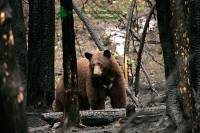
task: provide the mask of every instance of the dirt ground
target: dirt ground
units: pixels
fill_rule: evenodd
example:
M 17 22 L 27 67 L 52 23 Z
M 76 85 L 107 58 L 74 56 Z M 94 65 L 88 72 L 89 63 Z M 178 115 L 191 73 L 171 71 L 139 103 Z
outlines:
M 169 128 L 165 131 L 166 127 L 170 127 L 167 116 L 163 117 L 162 116 L 165 112 L 165 103 L 160 101 L 149 104 L 146 104 L 157 95 L 149 89 L 149 85 L 142 71 L 140 71 L 141 76 L 140 85 L 141 83 L 138 99 L 141 103 L 137 109 L 141 109 L 142 105 L 146 108 L 143 108 L 144 112 L 148 114 L 146 116 L 135 113 L 123 120 L 117 121 L 108 125 L 97 127 L 73 128 L 68 131 L 69 132 L 98 133 L 111 133 L 116 132 L 128 122 L 125 132 L 127 133 L 131 133 L 170 132 L 171 129 Z M 145 69 L 150 79 L 152 85 L 158 92 L 161 95 L 165 93 L 164 84 L 164 68 L 163 64 L 162 51 L 160 46 L 157 25 L 155 19 L 152 19 L 149 28 L 144 49 L 142 57 L 142 62 Z M 123 55 L 119 55 L 122 53 L 123 46 L 125 39 L 126 15 L 125 18 L 120 17 L 119 19 L 108 21 L 100 19 L 94 19 L 89 15 L 92 24 L 97 31 L 103 39 L 108 48 L 113 52 L 116 53 L 120 64 L 123 64 Z M 75 14 L 75 23 L 76 43 L 76 47 L 77 57 L 84 56 L 84 52 L 92 52 L 98 49 L 88 32 L 86 28 Z M 55 52 L 55 82 L 57 82 L 62 75 L 62 38 L 60 20 L 59 16 L 57 15 L 59 11 L 59 2 L 60 1 L 56 0 L 56 29 Z M 32 133 L 47 133 L 63 132 L 61 128 L 56 129 L 52 128 L 53 124 L 42 120 L 40 114 L 36 115 L 27 115 L 28 120 L 29 132 Z M 130 52 L 129 58 L 135 62 L 132 69 L 134 74 L 136 62 L 137 57 L 135 52 L 131 51 Z M 147 108 L 153 108 L 158 107 L 159 113 L 154 112 L 144 109 Z M 140 25 L 143 25 L 145 20 L 141 19 Z M 134 43 L 134 45 L 137 49 L 139 45 L 138 43 Z M 160 127 L 159 123 L 162 123 L 162 132 Z M 51 110 L 48 110 L 44 112 L 51 112 Z M 131 44 L 130 49 L 134 46 Z M 128 118 L 132 118 L 131 122 Z M 134 87 L 129 87 L 132 89 Z

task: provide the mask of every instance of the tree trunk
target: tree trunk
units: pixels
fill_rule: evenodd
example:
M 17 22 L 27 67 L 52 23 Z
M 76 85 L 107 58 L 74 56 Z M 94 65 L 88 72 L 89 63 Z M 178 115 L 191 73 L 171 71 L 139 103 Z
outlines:
M 15 37 L 15 48 L 16 54 L 17 64 L 19 64 L 20 72 L 22 73 L 23 79 L 23 84 L 26 85 L 27 81 L 27 49 L 26 34 L 24 18 L 22 4 L 22 0 L 9 0 L 10 5 L 13 10 L 12 14 L 13 14 L 12 20 L 11 24 L 13 29 L 13 33 Z M 25 98 L 25 102 L 26 104 L 26 100 Z
M 171 119 L 175 124 L 177 128 L 176 132 L 186 132 L 191 131 L 191 127 L 192 123 L 191 122 L 193 118 L 193 110 L 192 95 L 189 80 L 189 44 L 188 27 L 187 23 L 188 19 L 188 11 L 186 7 L 187 1 L 179 0 L 173 0 L 169 1 L 171 2 L 172 19 L 171 23 L 173 31 L 173 43 L 175 46 L 175 53 L 177 60 L 177 71 L 174 72 L 174 76 L 176 80 L 179 80 L 169 88 L 167 100 L 167 112 L 169 115 Z
M 181 108 L 180 95 L 179 97 L 177 87 L 179 82 L 177 69 L 176 64 L 177 63 L 175 55 L 175 44 L 173 41 L 173 39 L 172 28 L 177 28 L 176 26 L 172 27 L 170 25 L 172 18 L 171 14 L 170 0 L 157 0 L 156 3 L 157 14 L 158 22 L 159 33 L 161 45 L 163 51 L 164 65 L 165 69 L 165 73 L 167 89 L 167 110 L 168 114 L 171 119 L 176 125 L 177 126 L 182 122 L 180 121 L 184 120 L 183 115 Z M 176 19 L 177 18 L 173 18 L 175 21 Z
M 13 10 L 13 15 L 12 19 L 13 19 L 11 23 L 12 25 L 13 31 L 15 38 L 16 55 L 18 63 L 19 63 L 20 69 L 23 73 L 24 76 L 27 76 L 27 47 L 26 43 L 25 26 L 23 13 L 22 4 L 22 0 L 9 0 L 10 5 Z
M 22 80 L 20 76 L 19 69 L 19 68 L 16 61 L 15 54 L 15 46 L 13 33 L 11 27 L 11 10 L 8 1 L 2 0 L 0 0 L 0 12 L 1 16 L 0 21 L 0 37 L 1 35 L 0 44 L 0 108 L 1 106 L 0 113 L 0 121 L 2 122 L 0 126 L 0 130 L 5 132 L 12 133 L 26 133 L 27 131 L 27 127 L 26 118 L 24 112 L 24 87 L 22 84 Z
M 43 28 L 43 39 L 42 44 L 43 54 L 43 58 L 44 62 L 46 60 L 47 65 L 43 66 L 46 71 L 43 73 L 48 77 L 44 77 L 46 82 L 46 95 L 45 95 L 47 102 L 47 106 L 52 105 L 52 103 L 54 99 L 55 92 L 54 75 L 54 53 L 55 35 L 55 0 L 42 0 L 43 18 L 42 22 L 44 27 Z
M 52 103 L 54 99 L 54 45 L 55 35 L 54 37 L 55 29 L 55 7 L 54 0 L 30 0 L 29 3 L 29 33 L 28 56 L 28 61 L 29 59 L 28 68 L 28 101 L 29 101 L 28 105 L 41 106 L 50 106 Z
M 65 102 L 67 103 L 64 103 L 65 107 L 64 108 L 64 113 L 65 127 L 74 126 L 78 125 L 80 120 L 79 115 L 78 99 L 76 91 L 77 92 L 78 91 L 77 80 L 77 64 L 76 59 L 75 42 L 73 13 L 73 9 L 72 0 L 61 0 L 61 7 L 63 7 L 66 14 L 67 15 L 60 19 L 62 19 L 62 26 L 63 42 L 62 40 L 63 46 L 63 60 L 64 80 L 64 86 L 66 90 L 65 98 Z
M 166 80 L 168 77 L 176 68 L 175 47 L 173 43 L 173 38 L 172 31 L 170 26 L 171 16 L 170 5 L 170 1 L 168 0 L 156 0 L 157 17 L 159 32 L 160 40 L 163 53 L 164 64 L 165 70 L 165 74 Z
M 194 115 L 194 120 L 193 127 L 196 132 L 199 131 L 200 131 L 200 97 L 200 58 L 200 20 L 200 2 L 199 0 L 195 0 L 190 3 L 190 11 L 189 26 L 190 48 L 190 54 L 191 58 L 190 63 L 190 70 L 191 86 L 193 89 L 194 99 L 195 103 L 194 106 L 196 110 L 195 109 L 193 113 Z

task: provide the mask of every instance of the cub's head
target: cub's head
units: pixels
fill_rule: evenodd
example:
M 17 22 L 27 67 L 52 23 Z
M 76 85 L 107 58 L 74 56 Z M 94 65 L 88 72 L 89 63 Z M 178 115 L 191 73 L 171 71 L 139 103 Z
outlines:
M 104 74 L 110 69 L 111 65 L 111 52 L 108 50 L 104 50 L 106 51 L 102 51 L 96 52 L 92 54 L 87 52 L 85 53 L 85 57 L 89 60 L 90 64 L 90 71 L 92 75 L 92 76 L 97 77 L 102 76 Z

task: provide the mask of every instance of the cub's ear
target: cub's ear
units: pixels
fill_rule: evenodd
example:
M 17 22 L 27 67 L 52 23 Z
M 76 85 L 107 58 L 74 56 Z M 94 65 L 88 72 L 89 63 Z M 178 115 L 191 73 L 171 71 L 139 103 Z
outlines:
M 89 61 L 92 57 L 92 54 L 87 52 L 86 51 L 85 56 Z
M 105 50 L 103 54 L 104 56 L 110 58 L 111 56 L 111 52 L 109 50 Z

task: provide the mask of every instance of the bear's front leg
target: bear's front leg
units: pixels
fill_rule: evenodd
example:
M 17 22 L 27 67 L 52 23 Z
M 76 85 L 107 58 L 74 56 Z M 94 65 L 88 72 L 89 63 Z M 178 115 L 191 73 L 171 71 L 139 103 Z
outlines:
M 105 102 L 106 96 L 104 91 L 102 90 L 94 90 L 92 94 L 87 98 L 89 98 L 90 106 L 92 110 L 96 110 L 105 109 Z
M 90 107 L 92 110 L 96 110 L 105 109 L 105 100 L 106 96 L 104 90 L 100 90 L 99 88 L 89 88 L 91 89 L 87 89 L 87 93 L 88 99 L 90 106 Z
M 102 85 L 97 84 L 96 85 L 97 81 L 93 81 L 90 77 L 88 77 L 86 83 L 86 91 L 88 99 L 90 105 L 90 109 L 95 110 L 105 109 L 105 101 L 106 95 L 104 89 L 100 86 Z
M 118 79 L 115 79 L 114 83 L 113 81 L 113 85 L 111 89 L 110 88 L 110 92 L 109 96 L 110 94 L 111 104 L 112 108 L 126 108 L 126 94 L 125 81 L 123 77 L 122 77 Z
M 90 105 L 92 110 L 100 110 L 105 109 L 105 97 L 104 99 L 102 98 L 100 99 L 95 99 L 91 100 L 91 104 Z

